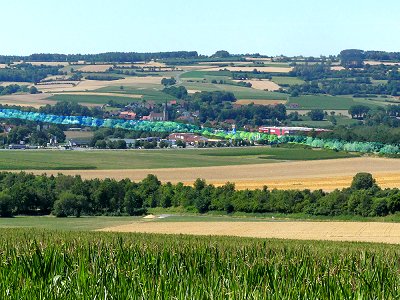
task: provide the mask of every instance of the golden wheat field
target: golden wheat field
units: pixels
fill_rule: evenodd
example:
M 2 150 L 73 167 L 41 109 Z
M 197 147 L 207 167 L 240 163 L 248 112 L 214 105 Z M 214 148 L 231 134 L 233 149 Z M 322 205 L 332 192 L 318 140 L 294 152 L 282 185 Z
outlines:
M 40 90 L 48 93 L 55 92 L 75 92 L 92 91 L 101 88 L 109 86 L 126 86 L 138 84 L 161 84 L 161 77 L 152 77 L 129 77 L 122 79 L 109 81 L 97 80 L 83 80 L 79 82 L 75 85 L 69 84 L 48 84 L 37 86 Z
M 114 65 L 108 64 L 100 64 L 98 65 L 86 65 L 79 68 L 79 71 L 84 72 L 104 72 L 106 71 Z
M 252 84 L 252 88 L 259 90 L 263 90 L 274 91 L 279 90 L 281 87 L 277 84 L 269 80 L 245 80 L 245 82 L 249 82 Z M 232 80 L 235 82 L 240 82 L 243 80 Z
M 48 104 L 53 105 L 57 102 L 55 101 L 46 99 L 51 95 L 41 94 L 26 94 L 22 95 L 14 94 L 10 95 L 0 96 L 0 104 L 5 105 L 14 105 L 39 108 L 39 107 L 44 106 Z
M 122 97 L 129 98 L 133 98 L 138 99 L 142 98 L 142 95 L 127 94 L 117 93 L 113 93 L 103 92 L 105 93 L 99 92 L 59 92 L 54 94 L 71 95 L 86 95 L 105 96 Z
M 396 62 L 388 62 L 374 61 L 368 60 L 370 61 L 364 61 L 365 64 L 374 65 L 379 65 L 381 64 L 389 66 L 398 65 L 400 65 L 400 63 Z
M 344 241 L 370 242 L 400 244 L 400 223 L 360 222 L 316 222 L 294 221 L 271 221 L 249 222 L 174 222 L 158 222 L 153 219 L 146 219 L 128 224 L 100 229 L 99 231 L 120 232 L 137 232 L 150 233 L 173 234 L 207 235 L 220 236 L 232 236 L 262 238 L 297 239 L 304 240 L 321 240 Z
M 37 170 L 32 173 L 55 175 L 59 173 L 70 175 L 80 175 L 84 178 L 114 178 L 118 180 L 128 178 L 134 181 L 140 181 L 149 174 L 154 174 L 163 182 L 170 182 L 174 183 L 181 182 L 190 185 L 198 178 L 204 179 L 210 184 L 221 185 L 229 181 L 235 183 L 238 189 L 251 189 L 262 188 L 265 184 L 271 188 L 288 189 L 322 189 L 328 191 L 349 186 L 354 175 L 359 172 L 368 172 L 373 174 L 379 184 L 384 188 L 400 187 L 400 160 L 383 158 L 359 157 L 361 158 L 352 158 L 328 160 L 306 161 L 292 161 L 262 164 L 206 167 L 184 168 L 138 169 L 114 170 L 65 170 L 61 171 L 55 170 Z
M 230 71 L 241 71 L 250 72 L 256 69 L 261 72 L 281 73 L 286 73 L 290 72 L 294 68 L 290 67 L 265 67 L 261 66 L 247 67 L 242 67 L 238 66 L 236 67 L 222 67 L 224 68 L 219 67 L 207 68 L 209 69 L 204 69 L 204 71 L 218 71 L 222 69 L 226 69 Z

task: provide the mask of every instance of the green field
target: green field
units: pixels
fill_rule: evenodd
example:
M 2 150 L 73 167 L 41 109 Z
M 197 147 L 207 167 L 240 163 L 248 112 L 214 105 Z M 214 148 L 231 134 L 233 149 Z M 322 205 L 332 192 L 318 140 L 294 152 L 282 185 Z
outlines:
M 135 101 L 139 101 L 142 99 L 135 99 L 130 97 L 126 97 L 116 96 L 117 97 L 98 95 L 85 95 L 79 94 L 81 95 L 61 94 L 56 94 L 46 99 L 60 101 L 66 101 L 75 103 L 79 103 L 100 104 L 98 105 L 106 104 L 111 100 L 117 103 L 123 104 L 127 104 Z
M 327 120 L 319 121 L 313 121 L 308 117 L 300 117 L 304 120 L 300 121 L 290 121 L 292 122 L 290 123 L 296 126 L 316 127 L 321 128 L 331 127 L 333 126 L 331 122 Z M 341 125 L 345 126 L 354 125 L 356 124 L 360 121 L 346 117 L 335 116 L 337 123 L 337 125 Z
M 296 84 L 300 85 L 305 83 L 305 81 L 296 77 L 291 77 L 277 76 L 273 76 L 272 79 L 272 81 L 279 85 L 296 85 Z
M 125 86 L 122 91 L 119 86 L 112 86 L 101 88 L 96 90 L 96 92 L 118 93 L 119 94 L 141 95 L 143 97 L 140 99 L 134 99 L 130 98 L 131 102 L 136 101 L 152 101 L 162 103 L 162 102 L 176 99 L 176 98 L 161 91 L 162 87 L 161 85 L 155 85 L 153 84 L 149 85 L 148 84 L 140 86 L 141 85 L 129 86 Z
M 70 151 L 20 150 L 15 151 L 9 150 L 0 152 L 0 170 L 57 170 L 80 169 L 147 169 L 162 168 L 185 167 L 196 167 L 253 164 L 273 162 L 284 160 L 312 160 L 336 158 L 353 157 L 354 155 L 342 152 L 336 152 L 328 150 L 320 150 L 304 149 L 299 147 L 291 148 L 280 148 L 256 147 L 255 148 L 213 149 L 208 149 L 200 150 L 196 149 L 162 150 L 96 151 Z
M 231 77 L 232 75 L 230 71 L 188 71 L 190 72 L 186 72 L 181 75 L 181 78 L 184 79 L 190 78 L 197 79 L 205 78 L 207 76 L 220 76 Z
M 221 84 L 216 84 L 197 82 L 184 82 L 182 85 L 186 87 L 186 89 L 190 90 L 209 91 L 207 92 L 216 91 L 226 91 L 234 93 L 237 99 L 244 99 L 255 100 L 259 99 L 264 100 L 286 100 L 287 95 L 281 93 L 273 92 L 258 90 L 252 88 L 248 88 L 235 85 Z
M 305 96 L 293 97 L 289 97 L 288 105 L 293 104 L 298 104 L 300 109 L 321 109 L 328 110 L 326 109 L 337 110 L 345 110 L 349 109 L 353 105 L 361 104 L 366 105 L 370 107 L 376 107 L 378 103 L 365 99 L 359 98 L 355 98 L 344 96 L 338 96 L 316 95 L 318 96 L 310 95 L 303 95 Z
M 121 234 L 90 232 L 47 231 L 35 229 L 0 229 L 0 299 L 278 299 L 398 299 L 400 285 L 399 262 L 399 246 L 362 243 L 350 243 L 311 241 L 273 240 L 225 237 L 171 236 L 152 234 Z

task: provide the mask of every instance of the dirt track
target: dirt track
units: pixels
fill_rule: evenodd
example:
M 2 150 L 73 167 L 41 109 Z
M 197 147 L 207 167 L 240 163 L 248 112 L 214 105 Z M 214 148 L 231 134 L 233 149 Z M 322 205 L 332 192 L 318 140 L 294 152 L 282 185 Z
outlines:
M 111 178 L 120 179 L 129 178 L 135 181 L 140 181 L 150 173 L 156 175 L 163 182 L 169 181 L 174 183 L 181 182 L 191 184 L 198 178 L 204 178 L 209 183 L 219 185 L 233 181 L 238 189 L 251 188 L 249 189 L 262 188 L 265 184 L 271 188 L 290 189 L 323 189 L 328 191 L 349 186 L 354 175 L 359 172 L 367 172 L 372 173 L 381 187 L 400 187 L 400 159 L 374 158 L 362 157 L 360 158 L 336 159 L 329 160 L 284 162 L 263 164 L 247 165 L 192 168 L 137 169 L 115 170 L 97 170 L 33 171 L 37 174 L 45 173 L 52 174 L 62 173 L 72 175 L 78 174 L 85 178 Z
M 140 221 L 129 224 L 101 229 L 98 231 L 127 232 L 142 232 L 151 233 L 174 234 L 208 235 L 225 236 L 253 237 L 260 238 L 274 238 L 289 239 L 312 240 L 353 241 L 387 243 L 400 244 L 400 223 L 357 222 L 307 222 L 299 221 L 283 222 L 279 221 L 263 222 L 166 222 Z

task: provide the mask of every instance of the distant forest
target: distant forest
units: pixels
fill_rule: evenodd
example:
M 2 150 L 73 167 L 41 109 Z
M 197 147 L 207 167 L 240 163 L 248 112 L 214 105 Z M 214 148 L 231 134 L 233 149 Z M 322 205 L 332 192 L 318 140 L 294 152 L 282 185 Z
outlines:
M 26 56 L 4 55 L 0 55 L 0 63 L 6 64 L 18 61 L 47 62 L 73 62 L 84 61 L 93 63 L 97 62 L 114 63 L 129 62 L 148 61 L 154 59 L 168 60 L 172 64 L 181 64 L 183 59 L 187 63 L 195 63 L 199 61 L 210 61 L 239 60 L 246 56 L 262 57 L 260 54 L 232 54 L 227 51 L 221 50 L 210 56 L 204 55 L 199 55 L 197 51 L 191 51 L 151 52 L 142 53 L 136 52 L 110 52 L 95 54 L 71 54 L 41 53 L 33 54 Z M 400 52 L 372 51 L 367 51 L 355 49 L 347 49 L 340 52 L 336 57 L 343 61 L 350 67 L 356 67 L 361 64 L 363 60 L 392 61 L 400 61 Z M 279 61 L 296 61 L 296 57 L 292 58 L 284 56 L 280 56 Z M 312 56 L 304 60 L 308 61 L 313 61 L 317 62 L 321 60 Z
M 123 62 L 131 62 L 146 61 L 154 59 L 191 59 L 199 57 L 197 51 L 175 51 L 173 52 L 142 53 L 132 52 L 111 52 L 95 54 L 47 54 L 43 53 L 37 54 L 32 54 L 28 56 L 8 56 L 0 55 L 0 63 L 9 63 L 17 61 L 48 62 L 76 62 L 80 61 L 95 62 L 108 62 L 112 63 Z

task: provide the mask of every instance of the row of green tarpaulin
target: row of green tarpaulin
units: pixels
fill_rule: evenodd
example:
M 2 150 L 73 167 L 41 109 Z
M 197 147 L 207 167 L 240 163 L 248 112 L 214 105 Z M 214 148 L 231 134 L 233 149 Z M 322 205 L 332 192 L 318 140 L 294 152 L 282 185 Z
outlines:
M 304 144 L 316 148 L 323 148 L 341 151 L 368 153 L 393 154 L 400 154 L 399 145 L 392 145 L 374 142 L 349 142 L 337 140 L 327 140 L 316 137 L 298 136 L 283 136 L 269 135 L 256 132 L 234 131 L 224 131 L 200 127 L 193 125 L 167 121 L 160 122 L 156 122 L 137 120 L 105 119 L 82 116 L 63 116 L 33 112 L 29 112 L 11 109 L 0 109 L 0 118 L 7 119 L 18 119 L 55 124 L 74 125 L 93 127 L 98 127 L 119 128 L 136 131 L 159 132 L 166 132 L 170 133 L 177 132 L 186 132 L 200 134 L 204 136 L 213 136 L 225 139 L 240 139 L 254 141 L 259 141 L 263 140 L 273 144 L 288 143 Z

